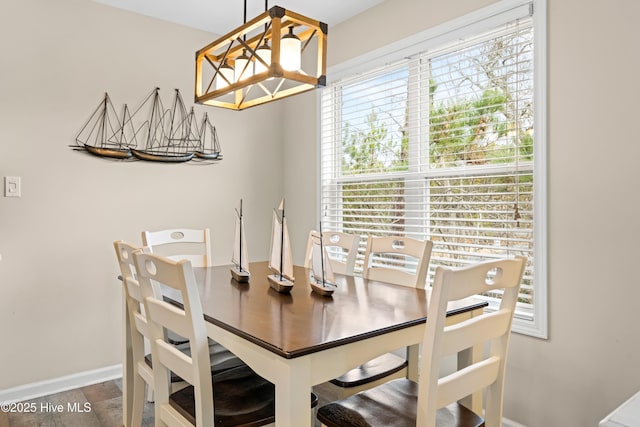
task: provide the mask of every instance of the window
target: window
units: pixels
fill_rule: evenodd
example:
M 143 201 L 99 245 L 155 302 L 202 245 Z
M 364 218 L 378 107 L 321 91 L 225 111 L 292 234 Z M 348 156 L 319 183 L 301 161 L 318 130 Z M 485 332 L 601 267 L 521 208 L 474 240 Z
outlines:
M 540 38 L 530 3 L 507 1 L 473 15 L 474 22 L 469 24 L 469 16 L 431 32 L 426 40 L 401 49 L 403 57 L 375 68 L 369 60 L 367 70 L 334 82 L 323 90 L 321 112 L 320 187 L 323 228 L 363 235 L 400 235 L 434 241 L 429 278 L 437 265 L 460 266 L 482 260 L 520 254 L 529 257 L 513 330 L 546 337 L 546 310 L 544 176 L 544 115 L 536 104 L 543 101 L 538 47 Z M 501 295 L 485 295 L 494 306 Z M 363 258 L 361 253 L 355 272 L 361 271 Z

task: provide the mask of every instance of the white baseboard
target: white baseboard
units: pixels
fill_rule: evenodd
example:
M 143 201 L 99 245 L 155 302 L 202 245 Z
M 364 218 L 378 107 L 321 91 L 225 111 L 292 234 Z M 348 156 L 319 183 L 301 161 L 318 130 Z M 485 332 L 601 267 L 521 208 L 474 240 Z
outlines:
M 503 427 L 527 427 L 522 424 L 520 424 L 516 422 L 503 417 Z
M 23 401 L 61 392 L 122 377 L 122 364 L 111 366 L 90 371 L 82 372 L 66 376 L 43 381 L 0 390 L 0 402 L 6 403 Z

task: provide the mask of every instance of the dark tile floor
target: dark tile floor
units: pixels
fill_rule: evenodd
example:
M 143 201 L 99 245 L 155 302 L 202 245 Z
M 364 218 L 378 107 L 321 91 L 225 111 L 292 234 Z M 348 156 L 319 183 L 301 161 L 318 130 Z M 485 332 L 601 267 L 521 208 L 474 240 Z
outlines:
M 23 402 L 22 408 L 31 412 L 11 413 L 0 411 L 0 427 L 122 427 L 122 401 L 121 380 L 114 380 L 67 391 Z M 313 388 L 319 397 L 320 405 L 334 399 L 329 388 L 323 385 Z M 154 426 L 153 403 L 146 403 L 144 412 L 142 427 Z M 316 421 L 316 427 L 320 424 Z
M 22 409 L 22 412 L 0 412 L 0 427 L 16 427 L 21 426 L 36 427 L 118 427 L 122 426 L 122 403 L 121 380 L 114 380 L 67 391 L 27 401 L 13 409 Z M 153 404 L 147 402 L 142 426 L 153 426 Z

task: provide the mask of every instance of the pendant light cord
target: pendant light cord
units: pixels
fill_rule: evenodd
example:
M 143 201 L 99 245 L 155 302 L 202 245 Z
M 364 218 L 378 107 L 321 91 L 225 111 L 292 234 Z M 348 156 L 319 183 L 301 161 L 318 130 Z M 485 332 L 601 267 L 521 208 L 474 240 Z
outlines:
M 268 0 L 265 0 L 265 13 L 268 9 Z M 265 34 L 268 30 L 268 25 L 269 24 L 265 23 Z
M 244 0 L 244 8 L 243 23 L 246 24 L 247 20 L 247 0 Z M 246 43 L 246 34 L 243 35 L 243 39 Z

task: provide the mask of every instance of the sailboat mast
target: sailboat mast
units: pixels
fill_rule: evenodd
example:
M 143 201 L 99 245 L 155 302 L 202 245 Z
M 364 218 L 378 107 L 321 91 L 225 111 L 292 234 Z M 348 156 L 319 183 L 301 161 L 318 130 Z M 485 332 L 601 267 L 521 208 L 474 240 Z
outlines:
M 176 95 L 175 95 L 173 107 L 171 111 L 171 115 L 169 132 L 168 136 L 167 151 L 169 150 L 169 146 L 172 145 L 171 139 L 173 135 L 174 121 L 177 107 L 178 103 L 178 96 L 179 92 L 178 89 L 175 89 Z
M 320 252 L 322 276 L 322 285 L 324 286 L 325 282 L 326 284 L 325 277 L 324 254 L 323 241 L 322 223 L 320 220 L 319 224 L 320 240 Z
M 285 202 L 283 198 L 282 203 L 282 210 L 281 231 L 280 253 L 280 280 L 284 279 L 283 278 L 283 270 L 284 242 L 284 231 L 285 223 L 284 225 L 285 215 Z
M 159 94 L 158 95 L 159 88 L 156 88 L 155 91 L 154 98 L 151 111 L 151 116 L 149 121 L 149 125 L 147 143 L 147 148 L 150 148 L 152 146 L 151 135 L 151 131 L 154 124 L 154 117 L 155 111 L 157 107 L 157 102 Z M 154 138 L 155 136 L 155 128 L 154 130 Z
M 108 118 L 107 120 L 108 98 L 109 100 L 108 95 L 109 94 L 105 93 L 104 104 L 102 115 L 101 130 L 102 136 L 102 140 L 100 143 L 100 147 L 104 147 L 107 140 L 107 124 Z
M 122 122 L 122 127 L 121 125 L 120 131 L 119 146 L 121 147 L 126 144 L 123 144 L 124 138 L 124 128 L 125 126 L 128 109 L 127 104 L 125 104 L 124 107 Z
M 242 253 L 242 239 L 243 241 L 242 231 L 243 225 L 242 227 L 243 221 L 243 202 L 241 198 L 240 201 L 239 223 L 239 271 L 243 272 L 242 264 L 243 266 Z

